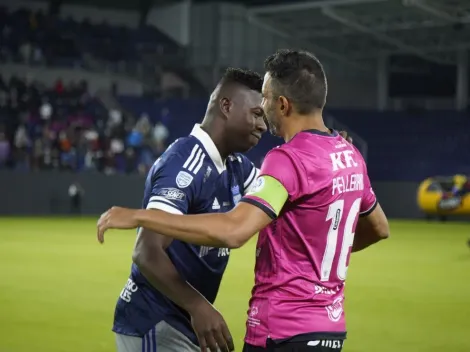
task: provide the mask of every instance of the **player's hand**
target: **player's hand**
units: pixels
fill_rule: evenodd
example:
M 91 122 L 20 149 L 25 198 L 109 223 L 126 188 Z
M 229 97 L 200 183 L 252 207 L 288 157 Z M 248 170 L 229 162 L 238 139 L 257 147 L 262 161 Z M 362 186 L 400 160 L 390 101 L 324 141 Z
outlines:
M 201 351 L 206 352 L 209 350 L 211 352 L 227 352 L 234 351 L 234 347 L 233 340 L 227 325 L 224 319 L 218 310 L 208 302 L 200 304 L 190 312 L 192 325 L 197 336 L 200 345 Z
M 109 210 L 102 214 L 97 224 L 97 238 L 100 243 L 104 243 L 104 233 L 109 229 L 128 229 L 137 228 L 138 225 L 135 219 L 135 214 L 137 210 L 133 209 L 124 208 L 118 207 L 113 207 L 109 209 Z
M 347 131 L 340 131 L 339 133 L 345 140 L 346 138 L 346 141 L 352 144 L 353 142 L 353 141 L 352 137 L 348 135 Z

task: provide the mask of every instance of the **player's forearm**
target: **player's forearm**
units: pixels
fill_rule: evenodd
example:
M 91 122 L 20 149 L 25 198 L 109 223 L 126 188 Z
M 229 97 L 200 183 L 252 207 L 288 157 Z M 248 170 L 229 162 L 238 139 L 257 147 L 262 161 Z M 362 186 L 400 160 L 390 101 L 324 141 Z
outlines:
M 150 259 L 135 257 L 134 261 L 145 278 L 149 281 L 152 286 L 162 293 L 172 301 L 179 306 L 190 313 L 193 309 L 206 300 L 198 291 L 182 278 L 165 252 L 163 250 L 161 253 L 157 253 L 156 256 Z
M 355 236 L 354 242 L 352 248 L 352 253 L 357 252 L 367 248 L 372 245 L 380 241 L 382 239 L 380 238 L 374 237 L 376 238 L 364 236 Z
M 357 252 L 362 250 L 386 238 L 387 237 L 381 237 L 369 231 L 365 230 L 356 229 L 356 233 L 354 237 L 354 241 L 352 247 L 352 252 Z
M 356 252 L 364 249 L 380 241 L 389 237 L 390 233 L 389 225 L 386 217 L 380 205 L 378 203 L 372 213 L 364 217 L 360 217 L 357 223 L 355 233 L 354 240 L 352 248 L 352 252 Z
M 189 215 L 183 216 L 160 212 L 156 213 L 148 210 L 139 210 L 135 212 L 135 220 L 139 226 L 178 240 L 194 244 L 215 247 L 220 247 L 235 248 L 239 246 L 235 233 L 237 225 L 226 213 L 214 214 Z

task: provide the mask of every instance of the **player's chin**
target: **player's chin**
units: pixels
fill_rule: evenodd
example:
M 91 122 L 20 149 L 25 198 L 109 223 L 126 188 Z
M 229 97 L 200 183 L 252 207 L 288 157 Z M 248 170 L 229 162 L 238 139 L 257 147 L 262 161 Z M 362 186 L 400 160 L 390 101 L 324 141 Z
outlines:
M 250 148 L 251 148 L 257 145 L 262 137 L 260 135 L 252 134 L 251 134 L 249 138 L 249 140 Z
M 251 135 L 243 144 L 239 149 L 240 149 L 239 152 L 244 153 L 248 152 L 249 150 L 257 145 L 260 139 L 256 137 Z

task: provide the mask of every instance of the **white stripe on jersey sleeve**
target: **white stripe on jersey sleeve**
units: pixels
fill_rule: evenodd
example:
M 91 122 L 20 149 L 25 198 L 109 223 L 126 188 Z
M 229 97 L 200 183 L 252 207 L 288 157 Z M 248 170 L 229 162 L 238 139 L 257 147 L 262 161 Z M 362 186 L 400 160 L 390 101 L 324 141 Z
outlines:
M 245 194 L 248 193 L 250 189 L 255 183 L 254 181 L 256 180 L 260 172 L 259 168 L 253 167 L 251 172 L 244 184 L 244 188 Z
M 199 162 L 194 170 L 194 174 L 197 174 L 201 168 L 206 155 L 203 153 L 199 160 Z
M 194 173 L 196 173 L 193 171 L 196 165 L 201 157 L 201 155 L 204 155 L 202 150 L 203 149 L 199 148 L 195 158 L 193 160 L 188 169 L 190 171 Z
M 188 166 L 193 160 L 197 151 L 198 151 L 199 147 L 199 146 L 197 143 L 193 148 L 190 155 L 183 165 L 183 168 L 188 168 Z
M 193 148 L 191 152 L 189 157 L 188 157 L 183 165 L 183 169 L 187 169 L 185 170 L 192 172 L 195 176 L 201 168 L 206 155 L 204 151 L 197 143 Z
M 146 209 L 148 209 L 161 210 L 172 214 L 181 215 L 183 214 L 180 210 L 172 206 L 167 203 L 165 203 L 158 201 L 152 201 L 154 202 L 149 202 Z
M 183 215 L 183 213 L 179 210 L 163 203 L 153 202 L 155 203 L 149 203 L 147 207 L 147 209 L 161 210 L 166 212 L 169 213 L 177 215 Z
M 173 202 L 163 197 L 159 196 L 152 196 L 149 200 L 147 207 L 147 209 L 157 209 L 165 211 L 170 213 L 177 214 L 182 214 L 182 213 Z
M 161 196 L 153 196 L 149 199 L 148 203 L 155 202 L 160 202 L 168 204 L 176 208 L 178 207 L 171 201 Z

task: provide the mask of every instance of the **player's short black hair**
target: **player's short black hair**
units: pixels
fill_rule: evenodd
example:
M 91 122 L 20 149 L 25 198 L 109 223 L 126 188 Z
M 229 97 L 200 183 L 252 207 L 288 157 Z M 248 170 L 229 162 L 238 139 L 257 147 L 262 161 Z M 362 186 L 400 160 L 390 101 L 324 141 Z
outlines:
M 263 79 L 261 75 L 253 71 L 236 68 L 227 68 L 224 74 L 221 79 L 220 84 L 222 85 L 229 84 L 233 83 L 242 85 L 254 91 L 261 92 L 262 87 L 263 83 Z
M 270 56 L 265 61 L 265 70 L 270 73 L 272 80 L 273 93 L 278 96 L 284 96 L 292 101 L 296 109 L 299 114 L 307 114 L 316 109 L 322 109 L 326 103 L 327 87 L 327 82 L 325 73 L 322 65 L 315 55 L 307 51 L 282 49 Z

